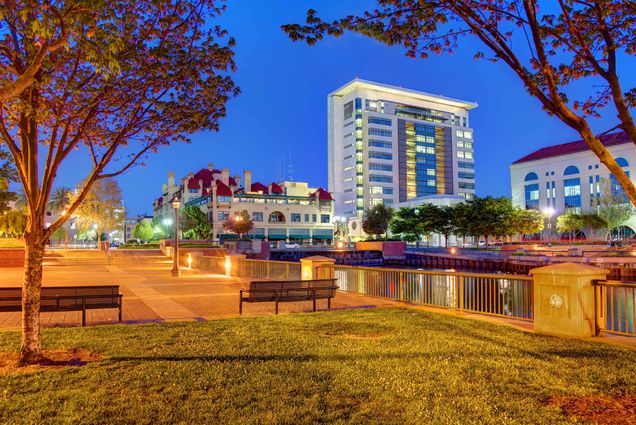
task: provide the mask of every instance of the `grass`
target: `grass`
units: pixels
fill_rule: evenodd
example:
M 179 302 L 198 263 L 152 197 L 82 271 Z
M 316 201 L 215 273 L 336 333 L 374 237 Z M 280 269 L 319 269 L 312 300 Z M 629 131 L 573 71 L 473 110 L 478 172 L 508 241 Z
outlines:
M 0 423 L 320 423 L 551 423 L 572 423 L 559 408 L 545 403 L 549 396 L 616 396 L 636 393 L 636 352 L 599 343 L 543 337 L 492 324 L 407 309 L 372 309 L 258 318 L 229 319 L 209 322 L 103 326 L 44 330 L 43 338 L 47 350 L 75 348 L 103 354 L 102 360 L 79 367 L 0 376 Z M 0 334 L 0 350 L 9 351 L 18 349 L 19 333 L 4 332 Z
M 0 248 L 24 248 L 24 242 L 22 239 L 12 238 L 0 238 Z

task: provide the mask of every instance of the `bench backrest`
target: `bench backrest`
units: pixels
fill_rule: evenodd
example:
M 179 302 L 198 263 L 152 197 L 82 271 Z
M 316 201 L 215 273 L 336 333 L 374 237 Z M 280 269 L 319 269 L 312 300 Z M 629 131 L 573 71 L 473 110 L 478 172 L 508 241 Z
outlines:
M 100 286 L 75 286 L 53 287 L 41 287 L 40 311 L 81 310 L 84 306 L 87 308 L 109 308 L 118 307 L 119 303 L 119 285 L 104 285 Z M 21 288 L 0 288 L 0 311 L 21 311 L 21 298 L 22 292 Z
M 313 291 L 309 289 L 315 289 L 316 299 L 335 298 L 336 286 L 336 279 L 318 279 L 314 280 L 275 281 L 266 281 L 250 282 L 249 293 L 249 301 L 276 301 L 277 290 L 282 299 L 313 299 Z

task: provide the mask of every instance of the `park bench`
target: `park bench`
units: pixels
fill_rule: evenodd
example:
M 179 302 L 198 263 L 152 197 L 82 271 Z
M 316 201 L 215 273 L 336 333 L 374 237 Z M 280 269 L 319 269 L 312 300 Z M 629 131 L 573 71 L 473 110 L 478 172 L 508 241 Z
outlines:
M 86 326 L 86 310 L 93 309 L 97 309 L 118 308 L 118 320 L 122 321 L 122 299 L 123 295 L 119 291 L 119 286 L 115 285 L 110 285 L 106 286 L 80 286 L 46 287 L 41 287 L 40 312 L 82 311 L 82 326 Z M 17 312 L 22 310 L 22 288 L 11 287 L 7 288 L 0 288 L 0 312 Z
M 316 301 L 322 299 L 327 299 L 328 309 L 331 309 L 331 299 L 335 297 L 338 286 L 336 286 L 336 279 L 318 279 L 316 280 L 272 281 L 260 281 L 250 282 L 249 289 L 240 289 L 240 295 L 239 314 L 242 314 L 242 306 L 243 302 L 251 303 L 268 302 L 275 302 L 275 313 L 278 314 L 278 305 L 280 302 L 313 301 L 313 311 L 316 312 Z

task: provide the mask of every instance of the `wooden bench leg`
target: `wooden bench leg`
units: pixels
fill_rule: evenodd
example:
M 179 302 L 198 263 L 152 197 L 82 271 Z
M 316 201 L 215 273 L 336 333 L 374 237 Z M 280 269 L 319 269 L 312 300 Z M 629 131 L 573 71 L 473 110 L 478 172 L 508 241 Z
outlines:
M 86 325 L 86 311 L 85 306 L 82 310 L 82 326 L 85 327 Z
M 328 309 L 331 309 L 331 298 L 327 298 L 328 300 Z
M 120 322 L 122 321 L 123 313 L 123 302 L 121 294 L 119 297 L 119 303 L 118 310 L 119 308 L 118 315 L 118 321 Z
M 313 312 L 316 312 L 316 301 L 315 296 L 312 301 L 313 301 Z
M 278 315 L 279 310 L 278 301 L 277 299 L 275 302 L 275 314 Z
M 242 296 L 240 296 L 239 309 L 239 315 L 242 315 L 242 300 L 243 302 Z

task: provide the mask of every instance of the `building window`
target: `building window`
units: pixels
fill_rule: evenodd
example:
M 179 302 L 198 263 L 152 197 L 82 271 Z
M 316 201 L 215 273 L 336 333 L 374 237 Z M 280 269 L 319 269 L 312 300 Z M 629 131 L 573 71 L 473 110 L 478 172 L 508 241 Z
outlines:
M 381 125 L 390 126 L 392 125 L 392 121 L 389 119 L 382 118 L 376 117 L 368 117 L 368 123 L 371 124 L 376 124 Z
M 301 222 L 301 214 L 297 213 L 292 213 L 291 216 L 291 222 Z
M 387 194 L 392 195 L 393 193 L 393 188 L 389 187 L 377 186 L 371 186 L 370 189 L 370 193 L 373 194 Z
M 474 189 L 475 187 L 474 183 L 460 182 L 459 183 L 459 188 L 462 189 Z
M 229 216 L 229 212 L 227 211 L 220 211 L 217 213 L 217 217 L 219 221 L 223 221 L 227 220 Z
M 349 126 L 353 125 L 353 121 L 348 121 L 350 122 L 345 123 L 343 127 L 344 128 L 348 127 Z
M 198 193 L 198 189 L 194 188 L 189 188 L 189 193 L 193 193 L 194 194 Z
M 392 176 L 372 175 L 369 176 L 369 181 L 372 182 L 388 183 L 392 183 L 393 181 Z
M 392 137 L 392 131 L 390 130 L 381 129 L 373 128 L 369 128 L 368 130 L 368 134 L 374 136 L 388 137 Z
M 328 214 L 322 214 L 320 215 L 321 223 L 329 223 L 330 221 L 330 215 Z
M 262 222 L 263 220 L 263 213 L 261 212 L 253 212 L 252 217 L 253 221 L 257 221 Z
M 467 139 L 472 139 L 472 133 L 467 131 L 464 131 L 464 135 L 463 137 Z
M 316 214 L 312 214 L 312 222 L 315 222 L 313 223 L 317 222 L 317 216 Z
M 475 165 L 474 163 L 464 162 L 458 162 L 458 168 L 473 169 L 474 169 Z
M 270 213 L 268 221 L 272 223 L 284 223 L 285 221 L 285 217 L 281 212 L 275 211 L 275 212 Z
M 388 160 L 392 160 L 392 155 L 393 154 L 389 153 L 374 151 L 369 151 L 369 158 L 375 159 Z
M 347 120 L 352 118 L 353 114 L 353 101 L 350 101 L 344 105 L 344 120 Z
M 526 182 L 538 180 L 538 175 L 535 173 L 533 172 L 529 172 L 525 177 L 524 181 L 526 181 Z
M 579 169 L 575 166 L 572 165 L 565 168 L 563 175 L 570 175 L 579 174 Z
M 430 146 L 425 146 L 417 145 L 416 147 L 416 151 L 417 153 L 430 154 L 435 154 L 435 148 Z
M 370 139 L 368 143 L 368 147 L 382 148 L 392 149 L 392 142 L 372 139 Z
M 525 209 L 539 209 L 539 183 L 532 184 L 525 185 Z
M 475 177 L 474 173 L 464 172 L 460 172 L 462 171 L 458 172 L 458 177 L 464 179 L 474 179 Z
M 351 159 L 355 156 L 353 155 L 347 155 L 349 156 L 346 156 L 342 159 L 346 160 Z
M 309 222 L 309 218 L 310 216 L 309 214 L 305 214 L 304 216 L 304 220 L 305 222 Z
M 389 172 L 393 170 L 393 168 L 391 164 L 384 164 L 370 163 L 369 166 L 369 170 L 378 171 L 385 171 Z
M 571 179 L 564 179 L 564 186 L 565 210 L 580 211 L 581 201 L 580 178 L 573 178 Z

